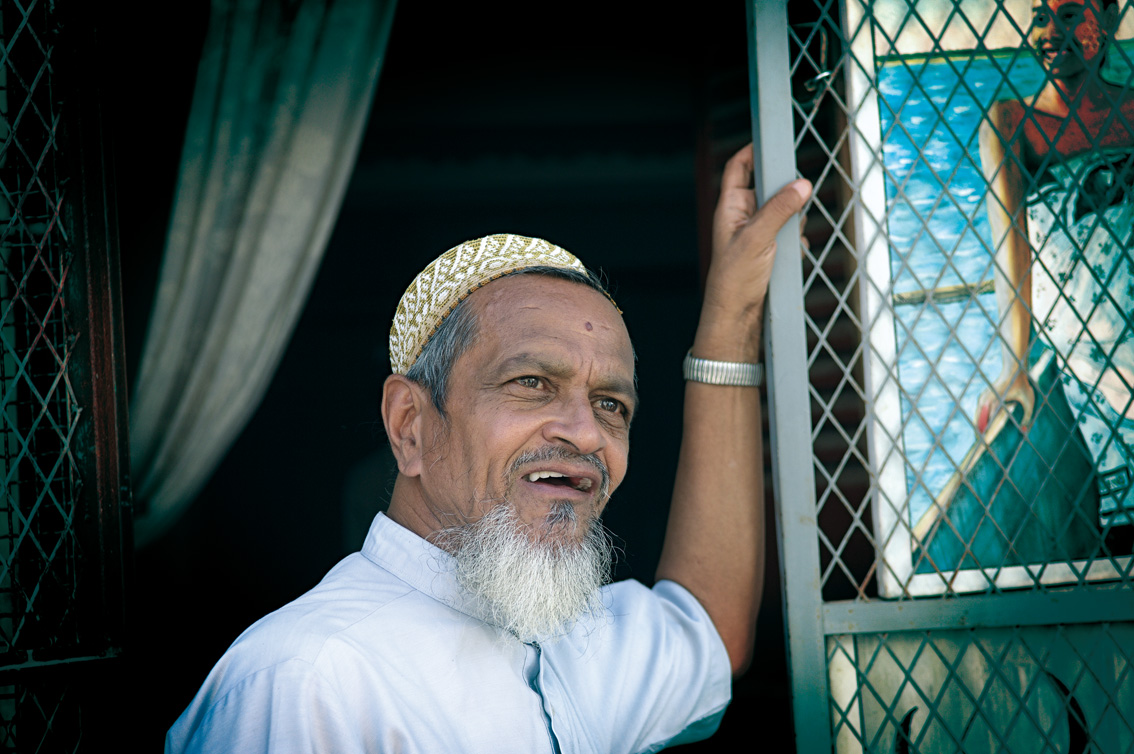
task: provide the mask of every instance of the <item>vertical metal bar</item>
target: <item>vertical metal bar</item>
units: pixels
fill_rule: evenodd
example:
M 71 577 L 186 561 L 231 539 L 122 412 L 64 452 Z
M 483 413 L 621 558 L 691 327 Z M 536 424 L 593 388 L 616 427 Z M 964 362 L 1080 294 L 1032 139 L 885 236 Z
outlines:
M 75 440 L 81 450 L 79 470 L 84 481 L 77 501 L 84 513 L 76 528 L 84 547 L 84 567 L 91 575 L 80 595 L 84 634 L 82 654 L 116 656 L 124 643 L 133 543 L 128 461 L 126 384 L 114 172 L 101 102 L 103 91 L 99 67 L 79 65 L 79 61 L 97 59 L 101 35 L 96 10 L 75 8 L 67 18 L 86 34 L 67 37 L 60 66 L 68 110 L 65 126 L 68 137 L 64 168 L 75 188 L 64 208 L 73 246 L 72 271 L 68 279 L 68 306 L 87 315 L 70 364 L 72 382 L 84 411 Z
M 12 387 L 8 382 L 16 372 L 16 364 L 10 349 L 0 346 L 0 405 L 0 570 L 5 574 L 0 580 L 0 651 L 10 651 L 15 629 L 12 572 L 10 561 L 13 556 L 13 533 L 11 524 L 19 487 L 9 462 L 16 455 L 10 450 L 16 441 L 13 436 L 16 423 L 16 400 L 7 398 Z M 0 59 L 0 143 L 9 144 L 11 133 L 8 72 L 9 61 Z M 16 713 L 16 687 L 12 685 L 0 686 L 0 745 L 6 744 L 7 730 Z M 8 302 L 12 294 L 10 280 L 12 248 L 8 242 L 0 245 L 0 313 L 8 308 Z M 0 318 L 0 342 L 16 343 L 15 318 L 11 315 Z M 11 221 L 11 205 L 4 194 L 0 199 L 0 232 L 6 231 Z M 7 148 L 0 150 L 0 184 L 6 181 L 5 169 L 8 159 Z M 8 41 L 5 31 L 9 25 L 5 19 L 7 8 L 0 11 L 0 40 Z
M 831 742 L 828 685 L 823 629 L 814 480 L 813 474 L 800 242 L 798 224 L 789 221 L 777 238 L 778 253 L 773 272 L 766 316 L 766 352 L 769 365 L 769 412 L 776 511 L 797 750 L 801 752 L 831 752 Z M 750 84 L 755 155 L 755 185 L 760 204 L 796 177 L 790 79 L 786 0 L 750 0 L 747 4 L 750 62 Z

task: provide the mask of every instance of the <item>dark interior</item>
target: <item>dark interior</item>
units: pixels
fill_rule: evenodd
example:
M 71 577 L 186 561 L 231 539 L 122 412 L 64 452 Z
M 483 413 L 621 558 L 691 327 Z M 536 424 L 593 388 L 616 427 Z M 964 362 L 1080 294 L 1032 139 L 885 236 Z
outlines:
M 699 302 L 700 262 L 717 167 L 748 133 L 745 15 L 743 3 L 696 3 L 669 12 L 654 4 L 446 4 L 404 2 L 398 9 L 360 158 L 309 301 L 265 400 L 192 507 L 170 534 L 135 553 L 126 652 L 97 675 L 85 710 L 84 739 L 109 750 L 155 750 L 216 659 L 247 625 L 313 586 L 334 563 L 359 547 L 370 519 L 384 504 L 394 471 L 382 431 L 377 401 L 387 366 L 385 337 L 396 302 L 408 281 L 430 258 L 464 240 L 500 231 L 548 237 L 604 272 L 626 319 L 638 353 L 641 407 L 633 429 L 630 473 L 605 516 L 622 547 L 616 575 L 651 582 L 661 545 L 680 433 L 681 360 L 692 339 Z M 106 5 L 109 111 L 116 164 L 129 375 L 133 376 L 142 346 L 180 159 L 181 138 L 208 16 L 208 3 L 156 4 L 133 1 Z M 790 751 L 790 719 L 774 534 L 769 518 L 769 567 L 755 666 L 736 686 L 734 702 L 717 736 L 686 751 L 733 750 L 737 734 L 774 742 L 779 751 Z

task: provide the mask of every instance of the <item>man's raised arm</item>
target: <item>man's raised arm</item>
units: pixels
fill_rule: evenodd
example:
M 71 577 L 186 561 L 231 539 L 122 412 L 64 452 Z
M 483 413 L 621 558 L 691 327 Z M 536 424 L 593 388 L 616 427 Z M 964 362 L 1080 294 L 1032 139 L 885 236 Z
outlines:
M 759 388 L 726 386 L 690 381 L 686 385 L 683 436 L 666 538 L 656 578 L 675 580 L 696 596 L 709 614 L 725 644 L 734 674 L 742 672 L 750 663 L 764 574 L 764 528 L 762 430 Z M 788 219 L 800 211 L 812 189 L 805 180 L 794 181 L 758 209 L 751 183 L 754 156 L 750 145 L 731 158 L 724 171 L 720 198 L 714 215 L 712 255 L 700 319 L 691 353 L 694 358 L 725 362 L 754 363 L 758 361 L 764 303 L 775 253 L 775 235 Z

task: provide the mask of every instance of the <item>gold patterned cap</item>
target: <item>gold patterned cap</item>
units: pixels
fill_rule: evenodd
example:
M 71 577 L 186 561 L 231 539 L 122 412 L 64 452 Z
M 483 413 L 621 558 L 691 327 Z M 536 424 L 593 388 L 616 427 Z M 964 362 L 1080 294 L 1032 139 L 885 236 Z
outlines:
M 479 288 L 496 279 L 530 267 L 550 267 L 573 270 L 587 275 L 585 266 L 571 253 L 545 240 L 510 234 L 499 234 L 468 241 L 449 250 L 431 262 L 413 281 L 402 296 L 395 314 L 389 337 L 391 366 L 394 374 L 407 373 L 444 320 L 463 299 Z

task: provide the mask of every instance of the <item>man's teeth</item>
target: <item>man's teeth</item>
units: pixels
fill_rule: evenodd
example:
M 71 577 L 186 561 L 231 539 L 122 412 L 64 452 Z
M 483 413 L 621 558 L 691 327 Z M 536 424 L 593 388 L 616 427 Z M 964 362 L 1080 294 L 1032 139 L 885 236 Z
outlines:
M 532 482 L 536 482 L 543 479 L 552 478 L 568 478 L 568 475 L 552 471 L 537 471 L 529 474 L 527 478 Z M 581 478 L 575 486 L 579 490 L 587 490 L 592 486 L 592 481 L 588 478 Z

